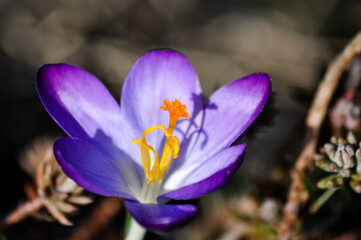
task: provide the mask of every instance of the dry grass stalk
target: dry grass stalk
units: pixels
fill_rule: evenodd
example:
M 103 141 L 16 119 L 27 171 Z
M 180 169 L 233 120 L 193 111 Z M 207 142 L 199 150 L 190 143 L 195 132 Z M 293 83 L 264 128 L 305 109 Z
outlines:
M 122 208 L 123 204 L 123 199 L 115 198 L 105 198 L 99 203 L 93 211 L 91 215 L 78 227 L 68 239 L 69 240 L 86 240 L 95 238 L 98 234 L 109 222 Z
M 34 214 L 36 212 L 45 205 L 41 198 L 35 198 L 28 202 L 26 202 L 18 206 L 18 208 L 8 215 L 5 219 L 2 227 L 0 231 L 4 231 L 9 227 L 20 222 L 25 218 L 30 215 Z
M 327 112 L 329 104 L 337 86 L 340 78 L 342 74 L 356 56 L 361 53 L 361 33 L 358 33 L 352 41 L 346 46 L 344 50 L 329 66 L 323 79 L 318 88 L 307 117 L 306 124 L 311 130 L 311 134 L 304 148 L 298 158 L 295 164 L 295 168 L 291 175 L 292 182 L 289 189 L 288 198 L 283 210 L 284 215 L 279 235 L 279 240 L 287 240 L 292 238 L 294 225 L 298 217 L 298 213 L 304 190 L 303 189 L 302 179 L 304 175 L 305 171 L 312 161 L 312 157 L 315 152 L 320 128 L 323 122 Z

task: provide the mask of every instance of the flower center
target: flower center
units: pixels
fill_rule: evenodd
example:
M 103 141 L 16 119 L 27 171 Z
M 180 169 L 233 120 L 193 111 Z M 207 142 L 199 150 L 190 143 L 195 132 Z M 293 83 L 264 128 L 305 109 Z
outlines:
M 164 126 L 154 126 L 146 129 L 138 142 L 137 138 L 132 141 L 140 146 L 142 163 L 143 163 L 145 174 L 148 180 L 146 184 L 152 183 L 151 186 L 158 182 L 161 183 L 170 167 L 172 160 L 178 157 L 178 154 L 180 146 L 179 139 L 175 136 L 173 136 L 173 132 L 178 119 L 183 118 L 189 119 L 189 115 L 187 111 L 187 106 L 183 104 L 176 98 L 172 103 L 168 100 L 164 100 L 164 105 L 159 108 L 169 112 L 170 119 L 168 129 Z M 166 137 L 165 144 L 163 150 L 162 157 L 160 158 L 158 153 L 152 146 L 148 145 L 145 136 L 157 129 L 162 129 Z M 152 167 L 150 152 L 152 152 L 155 156 L 155 161 Z

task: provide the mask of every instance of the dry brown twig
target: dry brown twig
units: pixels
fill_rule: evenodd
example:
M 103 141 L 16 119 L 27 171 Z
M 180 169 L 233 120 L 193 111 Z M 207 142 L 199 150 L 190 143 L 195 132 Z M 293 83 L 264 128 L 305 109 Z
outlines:
M 93 239 L 107 224 L 115 215 L 119 213 L 123 206 L 123 199 L 117 198 L 105 198 L 98 204 L 91 214 L 72 234 L 67 240 L 84 240 Z
M 292 182 L 289 189 L 288 198 L 283 210 L 284 215 L 279 235 L 279 240 L 287 240 L 292 238 L 294 225 L 298 217 L 298 213 L 302 198 L 303 187 L 302 180 L 306 170 L 312 161 L 313 154 L 315 153 L 320 129 L 326 115 L 330 101 L 340 80 L 342 74 L 356 56 L 361 53 L 361 33 L 358 33 L 350 43 L 345 48 L 341 54 L 337 56 L 335 60 L 330 64 L 323 79 L 318 88 L 306 120 L 306 126 L 310 128 L 311 133 L 302 151 L 296 161 L 294 170 L 291 175 Z
M 25 218 L 33 214 L 38 211 L 38 210 L 44 206 L 44 203 L 41 198 L 36 198 L 22 204 L 15 210 L 6 217 L 0 229 L 0 233 L 5 231 L 11 226 L 20 222 Z

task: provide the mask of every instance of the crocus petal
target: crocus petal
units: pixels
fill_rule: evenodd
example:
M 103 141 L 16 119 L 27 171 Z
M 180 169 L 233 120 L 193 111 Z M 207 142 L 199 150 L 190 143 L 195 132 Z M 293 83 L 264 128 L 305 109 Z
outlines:
M 196 198 L 213 191 L 219 188 L 226 183 L 226 182 L 234 173 L 238 168 L 243 160 L 246 144 L 241 144 L 226 149 L 218 153 L 190 172 L 185 172 L 179 171 L 174 174 L 174 178 L 169 178 L 165 188 L 168 186 L 177 189 L 164 194 L 158 197 L 158 201 L 162 202 L 166 199 L 184 200 Z
M 181 227 L 188 223 L 195 214 L 197 212 L 197 208 L 193 205 L 189 204 L 177 205 L 149 204 L 140 203 L 136 201 L 130 200 L 125 200 L 125 206 L 130 214 L 139 224 L 145 228 L 158 232 L 168 232 Z
M 130 189 L 132 181 L 126 183 L 125 178 L 127 173 L 124 169 L 124 166 L 116 165 L 116 161 L 100 151 L 95 147 L 80 139 L 74 139 L 70 137 L 66 137 L 57 140 L 54 145 L 54 153 L 59 164 L 65 173 L 79 185 L 84 188 L 96 194 L 107 196 L 113 196 L 129 198 L 133 198 Z
M 252 123 L 259 114 L 267 101 L 271 86 L 270 76 L 263 73 L 256 73 L 240 79 L 228 84 L 221 88 L 212 95 L 205 106 L 204 120 L 199 139 L 194 149 L 196 149 L 186 161 L 185 165 L 189 163 L 191 164 L 202 156 L 212 156 L 221 150 L 231 145 L 237 138 L 241 136 Z
M 122 113 L 134 124 L 133 128 L 138 129 L 139 134 L 138 138 L 141 136 L 144 130 L 152 126 L 161 125 L 168 127 L 169 121 L 169 113 L 160 109 L 164 99 L 174 100 L 179 99 L 182 103 L 187 105 L 188 111 L 191 117 L 191 121 L 184 120 L 180 120 L 176 126 L 175 135 L 182 141 L 182 134 L 185 134 L 186 129 L 196 116 L 201 112 L 203 105 L 201 90 L 197 76 L 191 64 L 185 56 L 177 52 L 170 50 L 155 50 L 146 53 L 134 64 L 127 76 L 124 83 L 121 96 L 121 101 Z M 157 147 L 165 135 L 160 130 L 148 135 L 147 140 L 149 144 Z M 182 132 L 177 134 L 177 130 Z
M 128 145 L 134 146 L 130 139 L 124 139 L 124 136 L 129 136 L 130 129 L 122 119 L 119 106 L 103 84 L 94 76 L 87 72 L 75 66 L 64 64 L 48 64 L 41 67 L 38 71 L 36 78 L 36 86 L 40 97 L 46 109 L 52 117 L 58 124 L 68 135 L 95 143 L 106 151 L 114 151 L 119 145 L 124 149 L 128 149 Z

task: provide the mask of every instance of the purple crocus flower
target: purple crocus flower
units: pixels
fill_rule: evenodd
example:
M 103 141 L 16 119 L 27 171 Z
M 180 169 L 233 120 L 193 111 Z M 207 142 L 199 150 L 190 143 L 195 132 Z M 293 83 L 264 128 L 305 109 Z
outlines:
M 257 73 L 237 80 L 222 87 L 211 96 L 204 105 L 201 88 L 195 71 L 185 56 L 172 50 L 154 50 L 146 53 L 134 64 L 125 80 L 122 91 L 121 108 L 105 87 L 96 77 L 77 67 L 65 64 L 53 64 L 43 65 L 39 70 L 36 77 L 37 90 L 46 109 L 55 121 L 70 136 L 56 140 L 54 147 L 56 159 L 66 174 L 82 187 L 94 193 L 105 196 L 125 197 L 125 207 L 136 221 L 145 228 L 162 232 L 169 231 L 187 223 L 197 210 L 195 206 L 190 204 L 165 204 L 171 200 L 184 200 L 193 199 L 218 189 L 232 176 L 239 166 L 243 158 L 246 145 L 231 145 L 237 138 L 242 135 L 262 110 L 270 91 L 270 78 L 268 74 Z

